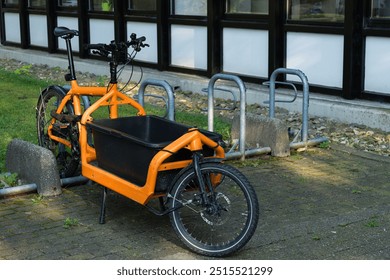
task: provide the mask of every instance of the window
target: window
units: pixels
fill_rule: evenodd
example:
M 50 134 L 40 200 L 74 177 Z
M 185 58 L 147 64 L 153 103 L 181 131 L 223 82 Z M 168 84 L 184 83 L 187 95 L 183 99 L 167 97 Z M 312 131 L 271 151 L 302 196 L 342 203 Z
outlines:
M 267 15 L 269 12 L 268 0 L 227 0 L 226 3 L 227 7 L 226 8 L 227 13 L 232 14 L 260 14 Z
M 110 12 L 114 10 L 113 0 L 90 0 L 90 10 L 92 11 L 96 11 L 101 12 L 99 11 L 106 12 Z
M 156 11 L 156 0 L 129 0 L 128 3 L 129 10 L 146 11 Z
M 19 6 L 19 0 L 5 0 L 4 2 L 4 6 L 7 7 L 15 7 Z
M 372 0 L 371 3 L 371 17 L 376 18 L 390 18 L 390 0 Z
M 77 0 L 59 0 L 58 2 L 58 6 L 61 7 L 77 7 Z
M 190 0 L 172 0 L 172 14 L 176 15 L 180 15 L 201 16 L 207 16 L 207 0 L 196 0 L 198 1 Z
M 321 1 L 315 0 L 288 0 L 288 19 L 292 20 L 307 21 L 335 22 L 344 22 L 344 0 L 325 0 Z
M 30 0 L 28 6 L 31 8 L 45 8 L 46 6 L 46 0 Z

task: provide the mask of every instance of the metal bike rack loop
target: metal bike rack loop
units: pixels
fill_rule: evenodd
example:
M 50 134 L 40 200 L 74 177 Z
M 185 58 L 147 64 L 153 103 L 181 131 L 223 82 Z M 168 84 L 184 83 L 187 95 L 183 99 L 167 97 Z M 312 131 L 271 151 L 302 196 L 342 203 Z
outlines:
M 231 159 L 238 158 L 244 160 L 246 155 L 256 155 L 268 153 L 272 150 L 268 147 L 245 150 L 246 134 L 246 88 L 242 80 L 238 77 L 234 75 L 226 74 L 219 73 L 214 75 L 210 80 L 208 86 L 208 130 L 213 131 L 214 129 L 214 97 L 215 83 L 219 80 L 223 80 L 232 81 L 236 83 L 239 89 L 240 93 L 240 119 L 239 142 L 239 151 L 237 152 L 230 151 L 225 154 L 225 159 Z
M 138 101 L 142 107 L 144 104 L 145 90 L 147 86 L 155 86 L 163 88 L 166 92 L 168 97 L 168 105 L 167 107 L 168 111 L 167 113 L 168 119 L 174 121 L 175 119 L 175 109 L 174 92 L 172 88 L 167 81 L 154 79 L 147 79 L 141 83 L 138 93 Z M 165 102 L 166 100 L 160 96 L 153 95 L 149 95 L 147 96 L 152 96 L 158 98 L 162 98 Z
M 308 140 L 308 123 L 309 119 L 308 115 L 309 107 L 309 85 L 308 80 L 305 74 L 300 70 L 296 69 L 282 68 L 277 68 L 272 74 L 270 78 L 269 85 L 269 118 L 275 118 L 275 103 L 280 101 L 275 100 L 275 96 L 276 86 L 274 86 L 278 83 L 275 79 L 281 74 L 286 74 L 298 76 L 301 80 L 303 87 L 303 94 L 302 117 L 301 142 L 294 142 L 290 143 L 290 148 L 296 148 L 319 144 L 319 143 L 327 141 L 328 139 L 324 137 L 320 137 L 312 140 Z

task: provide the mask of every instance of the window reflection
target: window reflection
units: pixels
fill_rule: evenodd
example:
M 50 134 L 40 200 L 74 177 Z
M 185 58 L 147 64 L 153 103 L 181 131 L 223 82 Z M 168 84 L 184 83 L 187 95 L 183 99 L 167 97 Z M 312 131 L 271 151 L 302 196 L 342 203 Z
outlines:
M 61 7 L 77 7 L 77 0 L 59 0 L 58 2 L 58 6 Z
M 372 17 L 381 18 L 390 18 L 390 0 L 372 0 L 372 3 L 371 8 L 372 6 L 371 13 Z
M 325 0 L 321 1 L 315 0 L 288 0 L 289 16 L 289 20 L 315 21 L 330 22 L 344 22 L 344 0 Z
M 227 0 L 226 5 L 227 3 L 227 7 L 226 9 L 227 13 L 234 14 L 268 14 L 269 11 L 268 0 Z
M 19 6 L 19 0 L 5 0 L 4 2 L 4 6 L 7 7 L 14 7 Z
M 91 0 L 90 3 L 90 10 L 95 11 L 97 11 L 110 12 L 114 10 L 113 0 Z
M 128 3 L 129 3 L 128 6 L 130 10 L 134 10 L 149 11 L 155 11 L 156 9 L 156 0 L 129 0 Z
M 207 16 L 207 0 L 195 0 L 197 1 L 191 0 L 172 0 L 172 14 L 177 15 L 182 15 L 203 16 Z

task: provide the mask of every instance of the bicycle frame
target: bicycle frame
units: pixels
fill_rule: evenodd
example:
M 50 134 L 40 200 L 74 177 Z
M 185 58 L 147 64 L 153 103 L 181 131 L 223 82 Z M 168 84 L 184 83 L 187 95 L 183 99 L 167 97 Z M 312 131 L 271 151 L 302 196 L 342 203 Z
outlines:
M 136 185 L 102 169 L 92 164 L 96 159 L 96 153 L 95 148 L 89 145 L 87 139 L 87 123 L 93 121 L 91 114 L 101 107 L 106 106 L 110 106 L 110 119 L 118 118 L 118 106 L 129 105 L 138 110 L 137 116 L 144 116 L 146 113 L 143 107 L 133 99 L 118 91 L 117 84 L 110 84 L 108 92 L 106 87 L 93 87 L 79 86 L 76 80 L 71 80 L 71 88 L 59 105 L 56 112 L 60 114 L 68 102 L 72 102 L 74 110 L 74 114 L 82 117 L 78 125 L 79 131 L 79 139 L 81 158 L 82 175 L 91 180 L 143 205 L 145 205 L 153 198 L 164 196 L 166 193 L 155 193 L 155 188 L 158 172 L 184 168 L 190 164 L 193 160 L 186 160 L 164 163 L 165 160 L 183 148 L 191 150 L 192 152 L 201 151 L 205 145 L 215 150 L 215 155 L 212 157 L 223 159 L 225 156 L 223 148 L 217 143 L 204 135 L 195 128 L 190 130 L 185 134 L 177 139 L 155 155 L 149 165 L 145 186 L 140 186 Z M 87 109 L 83 112 L 80 100 L 82 96 L 96 96 L 101 97 Z M 71 143 L 64 139 L 53 135 L 52 130 L 55 119 L 53 118 L 48 130 L 50 138 L 71 148 Z

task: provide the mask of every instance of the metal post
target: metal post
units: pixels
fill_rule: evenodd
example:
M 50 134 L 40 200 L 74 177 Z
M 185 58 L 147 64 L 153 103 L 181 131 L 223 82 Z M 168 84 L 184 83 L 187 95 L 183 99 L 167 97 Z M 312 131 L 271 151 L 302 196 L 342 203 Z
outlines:
M 308 138 L 308 119 L 309 97 L 309 87 L 308 80 L 304 73 L 301 70 L 284 68 L 278 68 L 271 74 L 269 86 L 270 88 L 269 105 L 270 103 L 269 112 L 269 118 L 275 118 L 275 89 L 276 79 L 279 74 L 285 74 L 296 75 L 301 79 L 303 87 L 303 100 L 302 117 L 302 121 L 301 142 L 307 142 Z
M 245 86 L 243 82 L 239 77 L 234 75 L 224 74 L 219 73 L 214 75 L 210 80 L 208 86 L 208 130 L 213 131 L 214 129 L 214 87 L 217 80 L 223 80 L 232 81 L 236 83 L 239 88 L 240 92 L 240 126 L 239 147 L 239 151 L 241 155 L 241 160 L 245 160 L 245 148 L 246 126 L 246 90 Z
M 138 101 L 142 107 L 143 105 L 144 107 L 144 102 L 145 90 L 147 86 L 155 86 L 164 88 L 168 96 L 168 119 L 174 121 L 175 119 L 175 109 L 174 92 L 172 88 L 169 84 L 169 83 L 163 80 L 149 79 L 145 79 L 140 86 L 138 93 Z

